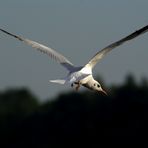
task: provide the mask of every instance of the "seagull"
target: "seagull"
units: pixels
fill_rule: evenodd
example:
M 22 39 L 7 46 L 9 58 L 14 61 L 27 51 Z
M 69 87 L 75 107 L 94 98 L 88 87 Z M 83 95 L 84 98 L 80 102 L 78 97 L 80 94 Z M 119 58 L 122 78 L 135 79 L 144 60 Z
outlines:
M 23 42 L 42 52 L 46 54 L 53 59 L 62 65 L 68 72 L 67 76 L 65 78 L 53 80 L 49 80 L 49 82 L 61 84 L 68 84 L 76 90 L 78 91 L 81 85 L 89 89 L 90 90 L 98 92 L 102 92 L 103 94 L 107 95 L 106 91 L 103 89 L 99 82 L 95 80 L 93 76 L 92 71 L 95 66 L 108 52 L 126 42 L 127 41 L 131 40 L 144 33 L 148 31 L 148 25 L 147 25 L 125 37 L 107 46 L 99 51 L 90 59 L 86 65 L 82 66 L 75 66 L 65 57 L 60 53 L 55 50 L 48 47 L 39 43 L 23 37 L 15 35 L 6 31 L 7 30 L 0 29 L 0 31 L 1 31 Z

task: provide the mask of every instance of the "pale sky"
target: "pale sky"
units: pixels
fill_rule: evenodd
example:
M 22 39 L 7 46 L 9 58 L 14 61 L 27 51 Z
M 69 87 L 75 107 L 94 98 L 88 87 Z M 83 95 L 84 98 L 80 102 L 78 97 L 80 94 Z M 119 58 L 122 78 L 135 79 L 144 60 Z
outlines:
M 46 45 L 56 50 L 64 55 L 73 63 L 79 66 L 86 64 L 95 53 L 111 43 L 116 41 L 142 27 L 148 24 L 148 0 L 77 0 L 11 0 L 1 0 L 0 7 L 0 27 L 10 32 Z M 47 82 L 51 79 L 63 78 L 67 73 L 64 68 L 46 55 L 19 41 L 1 32 L 0 33 L 0 75 L 1 73 L 0 82 L 0 91 L 4 90 L 8 88 L 19 87 L 23 86 L 29 88 L 30 90 L 44 101 L 45 100 L 56 97 L 60 92 L 74 91 L 69 86 L 54 84 Z M 114 84 L 119 84 L 123 82 L 127 74 L 131 73 L 135 75 L 137 82 L 143 77 L 148 78 L 148 70 L 147 66 L 148 62 L 148 33 L 146 33 L 129 42 L 122 45 L 109 53 L 98 63 L 93 71 L 95 78 L 98 74 L 102 77 L 107 85 Z

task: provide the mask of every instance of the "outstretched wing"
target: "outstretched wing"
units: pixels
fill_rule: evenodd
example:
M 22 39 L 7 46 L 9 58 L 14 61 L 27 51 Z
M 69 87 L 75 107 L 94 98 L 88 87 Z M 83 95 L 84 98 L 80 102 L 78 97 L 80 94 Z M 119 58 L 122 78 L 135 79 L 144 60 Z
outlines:
M 111 44 L 104 48 L 100 51 L 95 54 L 88 63 L 88 64 L 85 65 L 88 66 L 91 68 L 92 68 L 96 65 L 98 61 L 102 59 L 108 52 L 124 43 L 125 42 L 135 38 L 136 37 L 148 31 L 148 25 L 136 31 L 120 40 Z
M 52 58 L 56 60 L 58 62 L 68 70 L 71 71 L 74 67 L 72 63 L 66 58 L 62 55 L 54 50 L 48 47 L 38 43 L 34 41 L 32 41 L 28 39 L 23 38 L 19 36 L 12 34 L 2 29 L 0 29 L 1 31 L 7 34 L 16 38 L 21 41 L 22 41 L 27 44 L 32 46 L 32 47 L 37 49 L 42 52 L 47 54 L 48 55 Z

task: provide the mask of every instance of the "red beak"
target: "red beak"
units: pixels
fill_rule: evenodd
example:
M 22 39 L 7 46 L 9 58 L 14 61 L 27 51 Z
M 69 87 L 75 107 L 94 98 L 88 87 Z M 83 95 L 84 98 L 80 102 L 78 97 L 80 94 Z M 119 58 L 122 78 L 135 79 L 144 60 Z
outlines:
M 102 89 L 101 92 L 107 96 L 109 95 L 106 93 L 107 92 Z

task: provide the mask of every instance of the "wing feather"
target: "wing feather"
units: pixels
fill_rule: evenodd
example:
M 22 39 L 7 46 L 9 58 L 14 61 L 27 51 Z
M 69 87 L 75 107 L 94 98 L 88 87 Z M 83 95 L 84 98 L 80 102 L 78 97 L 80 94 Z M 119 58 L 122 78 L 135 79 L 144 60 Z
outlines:
M 125 37 L 120 40 L 109 45 L 104 48 L 95 54 L 88 63 L 88 64 L 85 65 L 88 66 L 92 68 L 98 63 L 96 62 L 99 62 L 108 52 L 124 43 L 125 42 L 131 40 L 140 35 L 148 31 L 148 25 L 140 29 Z
M 74 67 L 72 63 L 65 57 L 61 54 L 54 50 L 48 47 L 34 41 L 27 39 L 21 37 L 8 32 L 2 29 L 0 29 L 1 31 L 9 35 L 14 37 L 23 42 L 33 47 L 34 48 L 35 48 L 40 51 L 50 56 L 50 57 L 58 62 L 68 70 L 71 71 Z

